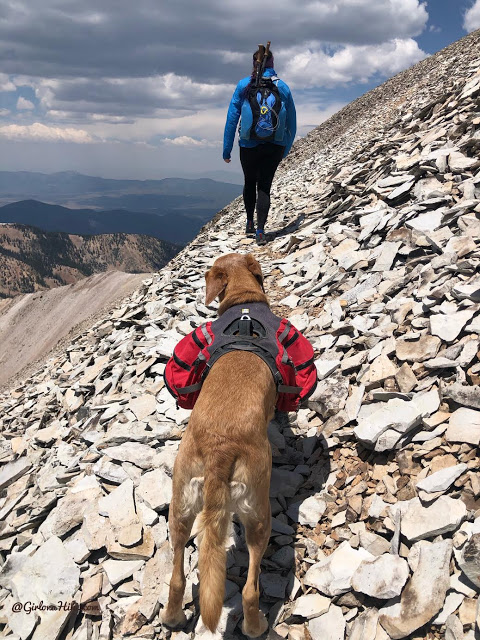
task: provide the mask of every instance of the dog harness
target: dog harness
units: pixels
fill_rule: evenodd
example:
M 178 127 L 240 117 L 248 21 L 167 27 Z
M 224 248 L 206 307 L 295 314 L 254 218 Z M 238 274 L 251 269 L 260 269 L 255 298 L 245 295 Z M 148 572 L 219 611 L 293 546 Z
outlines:
M 183 338 L 175 347 L 173 355 L 167 363 L 164 373 L 165 384 L 177 401 L 178 406 L 187 409 L 192 409 L 199 395 L 203 383 L 210 370 L 220 357 L 232 351 L 239 350 L 248 351 L 260 357 L 269 367 L 277 387 L 278 396 L 276 406 L 279 411 L 297 411 L 301 401 L 307 398 L 315 390 L 317 379 L 313 348 L 309 342 L 287 319 L 276 316 L 265 303 L 248 303 L 232 306 L 216 320 L 202 325 Z

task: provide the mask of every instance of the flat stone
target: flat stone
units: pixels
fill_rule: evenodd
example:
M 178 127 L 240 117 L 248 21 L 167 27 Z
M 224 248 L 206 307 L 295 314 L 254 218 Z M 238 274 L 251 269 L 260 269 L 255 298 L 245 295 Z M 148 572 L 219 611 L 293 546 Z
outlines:
M 373 413 L 369 414 L 366 413 L 362 415 L 362 408 L 357 419 L 358 424 L 354 429 L 355 436 L 362 442 L 369 446 L 373 446 L 385 431 L 392 429 L 398 431 L 398 438 L 402 434 L 406 433 L 420 423 L 421 418 L 421 414 L 417 406 L 413 403 L 397 399 L 393 399 L 385 403 L 378 403 L 379 405 Z
M 156 511 L 161 511 L 169 505 L 172 497 L 172 480 L 163 469 L 156 469 L 142 475 L 139 485 L 136 489 L 136 493 L 143 501 L 147 506 Z
M 345 635 L 346 623 L 341 607 L 335 605 L 331 605 L 327 613 L 313 619 L 308 622 L 308 629 L 312 640 L 344 640 Z
M 434 502 L 427 506 L 423 506 L 418 498 L 414 498 L 408 501 L 405 505 L 405 511 L 403 511 L 401 521 L 401 533 L 410 541 L 415 541 L 433 537 L 437 535 L 456 530 L 466 516 L 466 505 L 460 500 L 456 500 L 446 496 L 441 496 Z
M 401 392 L 404 393 L 408 393 L 414 389 L 417 385 L 418 381 L 415 375 L 409 365 L 405 361 L 402 366 L 397 371 L 395 374 L 395 379 Z
M 114 586 L 131 576 L 137 571 L 143 567 L 145 561 L 141 560 L 124 561 L 108 559 L 102 565 L 110 583 Z
M 51 510 L 46 518 L 39 528 L 39 531 L 46 540 L 51 536 L 63 536 L 76 526 L 82 523 L 84 514 L 89 508 L 92 503 L 102 495 L 102 490 L 95 477 L 96 476 L 86 476 L 79 479 L 58 502 L 55 508 Z
M 441 340 L 437 337 L 427 334 L 422 336 L 416 341 L 398 339 L 396 342 L 396 355 L 399 360 L 411 362 L 421 362 L 434 358 L 438 352 L 441 345 Z
M 364 373 L 358 377 L 358 381 L 362 384 L 364 384 L 367 389 L 382 382 L 388 378 L 396 375 L 397 367 L 384 353 L 375 358 L 373 361 L 366 369 Z
M 328 611 L 331 603 L 330 599 L 320 594 L 310 594 L 304 595 L 297 599 L 291 612 L 291 616 L 299 616 L 309 620 L 324 614 Z
M 417 482 L 416 487 L 421 490 L 430 493 L 447 490 L 456 479 L 466 472 L 468 468 L 464 462 L 451 467 L 449 467 L 438 471 Z
M 347 541 L 343 541 L 331 555 L 310 567 L 307 571 L 304 577 L 304 584 L 315 587 L 319 591 L 328 596 L 335 596 L 349 591 L 352 587 L 351 582 L 352 577 L 358 567 L 363 560 L 373 560 L 375 557 L 363 549 L 354 550 Z
M 134 500 L 134 487 L 132 479 L 128 479 L 115 489 L 108 496 L 101 498 L 98 502 L 99 514 L 103 516 L 108 517 L 114 532 L 115 538 L 121 545 L 128 546 L 136 545 L 141 541 L 143 526 L 136 512 Z
M 445 436 L 447 442 L 464 442 L 478 446 L 480 443 L 480 412 L 473 409 L 467 409 L 462 407 L 453 412 L 450 418 Z
M 421 214 L 412 219 L 408 220 L 405 224 L 406 227 L 422 232 L 432 232 L 441 226 L 443 215 L 442 211 L 429 211 Z
M 457 593 L 454 591 L 449 591 L 447 595 L 442 609 L 432 621 L 432 624 L 442 625 L 446 623 L 447 619 L 452 613 L 458 609 L 464 598 L 464 594 Z
M 0 490 L 7 487 L 21 477 L 31 468 L 31 464 L 27 457 L 25 456 L 11 462 L 9 462 L 0 468 Z
M 409 575 L 409 569 L 408 564 L 404 559 L 387 553 L 377 557 L 370 561 L 363 561 L 356 570 L 352 577 L 351 583 L 354 590 L 378 599 L 390 599 L 400 595 Z
M 470 309 L 449 314 L 438 314 L 430 316 L 430 328 L 433 335 L 437 336 L 447 343 L 453 342 L 459 335 L 464 328 L 466 324 L 470 321 L 474 314 Z
M 421 627 L 434 617 L 443 606 L 447 590 L 449 586 L 449 566 L 452 549 L 452 540 L 443 540 L 421 548 L 417 568 L 404 589 L 399 602 L 395 602 L 381 609 L 379 622 L 393 640 L 405 638 Z
M 137 419 L 141 421 L 146 419 L 151 414 L 155 413 L 156 409 L 156 397 L 150 394 L 145 394 L 145 395 L 132 399 L 128 404 L 128 408 L 133 412 Z
M 349 636 L 349 640 L 389 640 L 383 634 L 383 629 L 378 625 L 379 611 L 374 607 L 370 609 L 367 609 L 354 620 Z
M 321 495 L 316 496 L 312 496 L 299 503 L 292 503 L 287 511 L 287 515 L 293 520 L 299 524 L 309 526 L 313 528 L 320 522 L 321 517 L 327 508 L 327 504 Z
M 143 469 L 148 469 L 154 466 L 156 451 L 152 448 L 144 444 L 133 442 L 128 442 L 117 446 L 107 447 L 101 452 L 114 460 L 117 460 L 123 462 L 130 462 Z

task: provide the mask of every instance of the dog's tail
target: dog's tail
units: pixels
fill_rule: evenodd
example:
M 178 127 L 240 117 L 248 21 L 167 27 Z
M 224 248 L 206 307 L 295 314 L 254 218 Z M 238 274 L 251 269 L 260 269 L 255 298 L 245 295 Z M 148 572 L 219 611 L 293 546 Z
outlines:
M 204 624 L 212 633 L 216 630 L 221 614 L 225 592 L 226 568 L 226 551 L 225 546 L 230 520 L 230 491 L 229 478 L 234 462 L 233 456 L 227 461 L 223 455 L 221 461 L 213 460 L 206 466 L 203 497 L 204 503 L 201 519 L 202 536 L 199 555 L 200 593 L 200 611 Z

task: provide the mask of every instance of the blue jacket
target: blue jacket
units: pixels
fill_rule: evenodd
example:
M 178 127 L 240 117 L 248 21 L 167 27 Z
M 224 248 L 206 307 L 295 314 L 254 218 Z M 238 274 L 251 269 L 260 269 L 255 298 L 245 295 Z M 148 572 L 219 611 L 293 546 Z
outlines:
M 237 86 L 231 100 L 228 111 L 224 134 L 223 159 L 230 159 L 233 145 L 238 123 L 240 117 L 244 91 L 250 81 L 250 77 L 242 79 Z M 282 157 L 286 157 L 293 143 L 296 133 L 296 112 L 294 102 L 288 85 L 279 79 L 277 86 L 282 100 L 286 108 L 287 113 L 286 118 L 286 127 L 284 140 L 274 143 L 285 147 L 285 151 Z M 240 147 L 254 147 L 265 142 L 256 140 L 239 140 Z M 276 75 L 275 71 L 270 68 L 266 68 L 262 77 L 270 77 Z

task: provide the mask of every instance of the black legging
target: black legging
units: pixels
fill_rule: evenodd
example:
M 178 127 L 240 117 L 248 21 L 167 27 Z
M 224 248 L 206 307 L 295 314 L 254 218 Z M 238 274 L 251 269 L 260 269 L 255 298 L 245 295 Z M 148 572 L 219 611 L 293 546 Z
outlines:
M 275 172 L 283 156 L 286 147 L 270 143 L 262 143 L 252 148 L 240 147 L 240 158 L 245 180 L 243 192 L 243 197 L 248 220 L 253 221 L 255 203 L 257 210 L 257 228 L 263 230 L 266 222 L 270 206 L 270 191 Z

